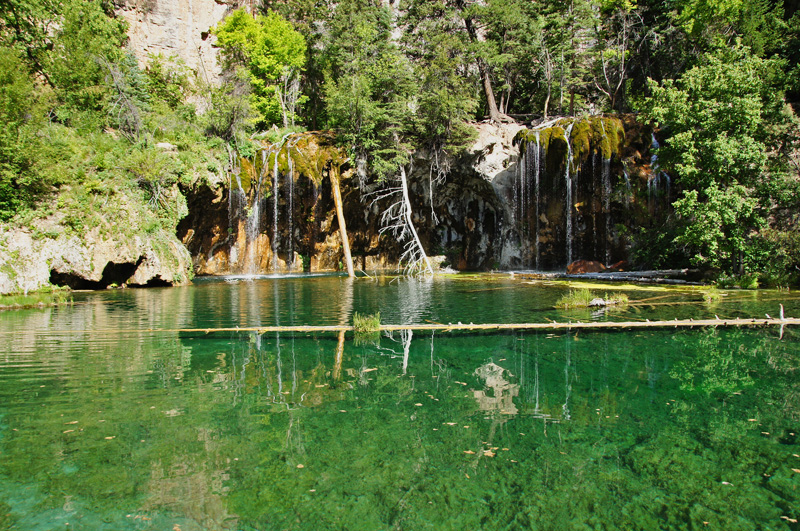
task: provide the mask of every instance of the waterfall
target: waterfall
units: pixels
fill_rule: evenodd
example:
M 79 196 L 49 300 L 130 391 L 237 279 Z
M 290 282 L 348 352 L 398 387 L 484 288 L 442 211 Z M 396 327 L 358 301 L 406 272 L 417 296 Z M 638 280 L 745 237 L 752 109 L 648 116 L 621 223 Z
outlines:
M 526 268 L 533 266 L 538 270 L 540 265 L 540 240 L 538 223 L 539 213 L 539 195 L 542 147 L 540 143 L 540 131 L 534 131 L 535 142 L 527 143 L 520 157 L 517 175 L 517 181 L 513 188 L 512 220 L 518 228 L 519 234 L 519 243 L 521 250 L 522 266 Z M 532 244 L 533 248 L 532 254 L 530 248 Z
M 534 194 L 535 208 L 533 224 L 533 228 L 535 235 L 535 268 L 538 272 L 540 268 L 540 239 L 538 223 L 539 223 L 539 186 L 540 164 L 540 132 L 536 130 L 535 135 L 536 142 L 535 151 L 535 167 L 534 171 L 535 189 Z
M 568 150 L 567 154 L 565 175 L 566 189 L 566 203 L 565 207 L 566 213 L 566 236 L 567 258 L 567 265 L 572 264 L 572 232 L 573 228 L 572 211 L 573 207 L 572 204 L 573 200 L 571 171 L 572 155 L 572 146 L 570 138 L 574 122 L 571 122 L 564 131 Z
M 294 135 L 290 133 L 277 142 L 259 149 L 253 159 L 236 159 L 231 152 L 231 166 L 238 160 L 242 161 L 229 174 L 228 215 L 230 239 L 229 262 L 232 272 L 239 272 L 250 275 L 263 272 L 260 266 L 263 260 L 259 253 L 263 246 L 259 240 L 264 238 L 265 229 L 261 224 L 271 205 L 272 221 L 270 240 L 272 273 L 278 273 L 281 268 L 278 255 L 279 250 L 286 250 L 288 254 L 287 266 L 291 268 L 294 262 L 294 218 L 293 213 L 295 206 L 294 174 L 295 170 L 291 152 L 303 135 Z M 280 243 L 281 235 L 279 222 L 282 217 L 280 202 L 281 185 L 284 190 L 286 205 L 287 242 Z M 285 150 L 288 168 L 283 177 L 280 168 L 280 155 Z M 269 206 L 267 193 L 272 193 L 272 200 Z M 249 177 L 249 184 L 245 177 Z M 316 203 L 316 189 L 314 189 Z M 243 177 L 242 172 L 247 172 Z
M 623 168 L 623 175 L 625 182 L 626 187 L 625 202 L 625 207 L 626 211 L 630 209 L 631 195 L 631 184 L 630 177 L 627 171 Z
M 610 265 L 609 233 L 611 225 L 611 197 L 612 193 L 611 180 L 611 171 L 610 173 L 611 162 L 610 158 L 604 157 L 602 163 L 603 211 L 605 218 L 604 251 L 605 265 Z
M 280 150 L 280 146 L 275 153 L 273 168 L 273 185 L 272 189 L 273 195 L 273 226 L 271 246 L 272 256 L 272 265 L 273 273 L 277 274 L 278 270 L 278 257 L 277 253 L 279 204 L 279 170 L 278 163 Z
M 623 172 L 625 163 L 632 163 L 633 157 L 623 157 L 625 127 L 620 119 L 614 117 L 559 118 L 517 135 L 522 144 L 517 172 L 508 183 L 507 196 L 513 203 L 510 213 L 515 225 L 514 238 L 518 236 L 520 244 L 521 269 L 534 268 L 538 270 L 561 269 L 578 260 L 596 261 L 607 265 L 622 258 L 621 254 L 624 244 L 616 230 L 616 224 L 629 224 L 618 214 L 630 208 L 635 200 L 632 196 L 637 184 L 634 178 Z M 665 174 L 659 177 L 659 194 L 664 194 Z
M 293 161 L 291 154 L 292 145 L 287 145 L 287 158 L 288 170 L 286 178 L 287 192 L 287 218 L 288 238 L 287 245 L 288 265 L 290 270 L 294 262 L 293 236 L 294 231 L 293 226 L 293 204 L 294 184 L 293 179 L 294 175 L 293 166 Z
M 659 207 L 653 204 L 654 198 L 655 200 L 658 196 L 663 185 L 663 194 L 666 198 L 668 204 L 671 188 L 671 178 L 666 172 L 661 171 L 658 159 L 657 150 L 661 147 L 656 138 L 654 133 L 651 133 L 651 148 L 653 152 L 651 156 L 651 162 L 652 174 L 648 179 L 647 185 L 648 193 L 648 208 L 651 209 Z

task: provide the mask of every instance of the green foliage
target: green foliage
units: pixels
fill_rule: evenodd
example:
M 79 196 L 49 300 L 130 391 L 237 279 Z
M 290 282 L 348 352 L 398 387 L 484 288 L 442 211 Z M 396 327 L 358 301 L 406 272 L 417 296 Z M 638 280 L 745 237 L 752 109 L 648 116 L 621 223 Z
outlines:
M 231 71 L 241 67 L 247 70 L 251 87 L 251 104 L 256 114 L 254 119 L 257 126 L 264 128 L 280 122 L 285 126 L 294 125 L 297 108 L 306 100 L 299 95 L 299 77 L 306 62 L 306 42 L 304 37 L 293 28 L 291 24 L 274 11 L 265 16 L 252 17 L 243 8 L 233 12 L 214 30 L 227 68 Z
M 192 72 L 181 60 L 174 57 L 165 57 L 160 54 L 150 56 L 145 72 L 147 79 L 147 89 L 149 97 L 153 103 L 161 103 L 172 111 L 187 107 L 186 100 L 193 93 Z
M 738 45 L 731 49 L 721 49 L 705 56 L 703 64 L 688 70 L 678 82 L 651 83 L 652 96 L 647 100 L 648 113 L 669 135 L 658 154 L 660 162 L 667 172 L 679 177 L 684 193 L 674 205 L 683 225 L 674 242 L 689 251 L 695 264 L 743 272 L 745 267 L 758 267 L 747 256 L 751 249 L 749 243 L 756 231 L 765 225 L 770 207 L 780 186 L 782 172 L 781 161 L 769 155 L 791 126 L 793 118 L 784 106 L 777 76 L 779 64 L 756 57 L 744 46 Z
M 55 92 L 61 105 L 56 108 L 55 113 L 62 121 L 85 127 L 95 127 L 102 125 L 101 116 L 112 95 L 107 79 L 110 65 L 117 65 L 126 56 L 123 50 L 126 28 L 121 19 L 111 18 L 105 13 L 99 0 L 81 1 L 72 0 L 65 5 L 63 18 L 59 21 L 60 27 L 55 33 L 52 43 L 52 50 L 48 53 L 44 62 L 44 69 L 55 88 Z
M 364 0 L 345 0 L 338 5 L 332 24 L 328 72 L 325 92 L 329 124 L 336 132 L 341 143 L 348 147 L 355 159 L 365 159 L 379 180 L 393 176 L 408 159 L 410 148 L 407 144 L 406 128 L 409 124 L 413 106 L 414 85 L 411 67 L 392 41 L 390 29 L 391 15 L 386 8 Z
M 416 96 L 411 98 L 413 135 L 416 144 L 427 147 L 436 155 L 457 154 L 472 141 L 472 131 L 464 125 L 476 114 L 478 104 L 473 77 L 465 74 L 469 69 L 472 59 L 462 20 L 444 15 L 449 12 L 444 4 L 428 3 L 411 3 L 403 21 L 407 26 L 403 43 L 404 54 L 409 58 L 414 77 L 420 83 L 414 89 Z
M 9 219 L 20 208 L 31 201 L 31 174 L 27 171 L 32 164 L 25 151 L 27 132 L 25 128 L 34 98 L 34 84 L 17 52 L 11 48 L 0 47 L 0 222 Z

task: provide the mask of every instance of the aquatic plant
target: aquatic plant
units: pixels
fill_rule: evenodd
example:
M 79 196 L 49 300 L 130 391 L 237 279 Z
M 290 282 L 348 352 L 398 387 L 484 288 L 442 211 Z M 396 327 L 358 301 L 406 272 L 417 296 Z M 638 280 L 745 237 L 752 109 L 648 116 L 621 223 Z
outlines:
M 355 312 L 353 316 L 353 329 L 357 334 L 372 333 L 380 331 L 380 312 L 376 312 L 375 314 L 366 314 L 366 315 Z
M 583 307 L 588 307 L 593 297 L 592 293 L 587 289 L 580 289 L 576 290 L 571 290 L 557 301 L 556 307 L 565 309 Z
M 703 300 L 707 303 L 717 302 L 721 300 L 722 294 L 716 286 L 712 286 L 702 292 L 703 296 Z
M 577 290 L 572 290 L 557 301 L 556 308 L 570 309 L 571 308 L 586 308 L 596 306 L 601 307 L 626 304 L 630 301 L 627 294 L 622 293 L 606 294 L 604 298 L 598 297 L 587 289 L 579 289 Z
M 71 289 L 55 287 L 51 289 L 26 293 L 21 293 L 5 295 L 0 295 L 0 309 L 17 309 L 39 307 L 60 305 L 72 302 Z

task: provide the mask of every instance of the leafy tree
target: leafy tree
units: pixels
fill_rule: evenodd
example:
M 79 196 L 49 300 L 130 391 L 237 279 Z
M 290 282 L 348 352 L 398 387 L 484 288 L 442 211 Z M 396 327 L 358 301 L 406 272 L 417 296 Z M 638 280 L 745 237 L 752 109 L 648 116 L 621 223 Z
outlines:
M 175 110 L 184 105 L 187 99 L 193 92 L 192 73 L 182 60 L 172 57 L 165 57 L 160 54 L 150 56 L 145 72 L 147 78 L 148 92 L 151 100 L 165 105 L 170 109 Z
M 683 229 L 674 242 L 689 249 L 696 264 L 722 268 L 729 271 L 744 272 L 750 240 L 765 223 L 783 173 L 783 159 L 770 154 L 778 153 L 782 142 L 781 135 L 787 133 L 793 118 L 785 107 L 779 85 L 779 63 L 753 56 L 748 47 L 738 44 L 732 49 L 722 48 L 705 56 L 702 64 L 690 69 L 676 82 L 651 83 L 652 96 L 647 101 L 649 115 L 663 127 L 668 137 L 659 152 L 659 161 L 666 170 L 679 177 L 683 195 L 674 205 L 683 222 Z
M 107 81 L 110 65 L 119 65 L 125 58 L 123 47 L 126 37 L 126 28 L 124 22 L 109 17 L 104 11 L 100 2 L 94 0 L 85 2 L 71 2 L 66 5 L 61 25 L 53 38 L 52 47 L 44 60 L 44 68 L 55 89 L 60 105 L 56 110 L 57 117 L 65 121 L 84 121 L 89 118 L 88 126 L 98 125 L 88 116 L 105 114 L 105 108 L 114 91 Z
M 30 165 L 25 149 L 26 140 L 25 128 L 31 109 L 31 103 L 34 97 L 34 84 L 28 73 L 25 65 L 16 50 L 0 46 L 0 220 L 6 220 L 13 216 L 23 203 L 30 201 L 31 195 L 28 189 L 29 182 L 27 169 Z
M 257 123 L 262 127 L 281 122 L 285 128 L 296 123 L 298 105 L 303 103 L 300 93 L 300 74 L 305 64 L 306 46 L 305 38 L 277 13 L 269 12 L 267 16 L 252 16 L 242 9 L 235 11 L 215 30 L 226 66 L 231 69 L 242 67 L 249 71 L 251 88 L 251 103 L 258 116 Z
M 0 4 L 0 43 L 7 46 L 12 46 L 24 54 L 33 71 L 41 75 L 46 82 L 52 86 L 52 82 L 49 78 L 47 69 L 45 68 L 48 51 L 52 48 L 52 38 L 59 24 L 62 11 L 62 3 L 56 0 L 6 0 Z

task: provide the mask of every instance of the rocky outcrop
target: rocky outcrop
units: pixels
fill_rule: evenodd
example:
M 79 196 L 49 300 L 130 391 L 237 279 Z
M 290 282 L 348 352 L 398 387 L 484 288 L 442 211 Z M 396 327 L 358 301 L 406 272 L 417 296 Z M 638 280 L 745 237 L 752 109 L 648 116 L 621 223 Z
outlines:
M 178 236 L 191 251 L 196 274 L 204 275 L 281 273 L 300 271 L 339 271 L 343 264 L 341 238 L 334 210 L 330 176 L 333 170 L 340 175 L 346 225 L 356 269 L 368 270 L 397 268 L 404 247 L 389 231 L 382 232 L 382 215 L 397 198 L 386 196 L 393 183 L 377 183 L 356 171 L 345 152 L 336 146 L 333 137 L 326 133 L 306 133 L 285 138 L 279 145 L 265 144 L 262 151 L 251 159 L 242 159 L 227 181 L 203 182 L 184 190 L 190 213 L 178 226 Z M 443 179 L 437 179 L 431 170 L 431 155 L 423 151 L 416 153 L 408 176 L 413 223 L 428 254 L 447 257 L 442 265 L 473 270 L 495 268 L 502 225 L 504 207 L 491 182 L 507 170 L 514 151 L 513 138 L 523 126 L 479 124 L 475 144 L 458 158 L 446 161 L 449 169 Z
M 476 124 L 476 141 L 458 157 L 442 159 L 422 150 L 415 153 L 407 175 L 413 223 L 426 253 L 446 257 L 443 264 L 460 270 L 515 269 L 561 269 L 576 260 L 593 260 L 605 267 L 628 257 L 623 227 L 655 220 L 649 139 L 652 131 L 629 117 L 595 117 L 583 119 L 564 119 L 533 131 L 516 124 Z M 192 254 L 195 272 L 202 275 L 253 274 L 342 270 L 343 252 L 331 189 L 331 171 L 340 176 L 346 225 L 356 269 L 397 268 L 404 244 L 386 230 L 382 215 L 398 197 L 389 195 L 392 183 L 378 183 L 358 171 L 328 132 L 290 135 L 277 144 L 266 144 L 253 158 L 240 158 L 233 172 L 223 180 L 205 181 L 184 189 L 190 212 L 178 225 L 178 236 Z
M 185 247 L 171 234 L 161 231 L 148 235 L 139 235 L 128 238 L 104 236 L 97 228 L 81 238 L 61 232 L 58 236 L 46 235 L 35 229 L 5 227 L 0 240 L 0 293 L 14 293 L 32 291 L 52 284 L 69 286 L 75 289 L 101 289 L 111 286 L 166 286 L 187 282 L 191 277 L 191 258 Z M 48 221 L 44 220 L 39 227 Z
M 140 64 L 146 64 L 150 55 L 160 54 L 166 57 L 176 57 L 180 59 L 199 76 L 210 83 L 216 83 L 222 72 L 217 60 L 218 50 L 214 46 L 215 39 L 210 30 L 215 26 L 231 11 L 239 6 L 239 1 L 194 0 L 117 0 L 117 15 L 128 23 L 129 48 L 134 52 Z

